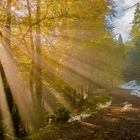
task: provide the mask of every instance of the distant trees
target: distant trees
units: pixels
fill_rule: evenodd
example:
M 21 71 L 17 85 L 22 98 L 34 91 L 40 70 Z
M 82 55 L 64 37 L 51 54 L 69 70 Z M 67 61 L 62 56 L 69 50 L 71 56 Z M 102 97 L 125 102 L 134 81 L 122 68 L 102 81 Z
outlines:
M 122 36 L 123 35 L 119 34 L 118 41 L 119 45 L 123 45 L 123 41 Z
M 133 23 L 131 35 L 132 35 L 131 38 L 132 36 L 131 45 L 132 43 L 131 47 L 131 51 L 130 49 L 127 59 L 126 66 L 124 72 L 125 78 L 128 80 L 139 80 L 140 82 L 140 4 L 138 3 L 135 10 Z
M 113 26 L 110 22 L 110 18 L 115 15 L 114 2 L 113 4 L 112 1 L 94 0 L 96 1 L 83 1 L 85 2 L 79 4 L 79 8 L 74 8 L 77 9 L 73 12 L 79 13 L 83 13 L 81 14 L 77 14 L 81 17 L 73 22 L 76 26 L 72 28 L 75 29 L 74 39 L 73 44 L 77 44 L 73 47 L 74 48 L 80 51 L 74 56 L 77 58 L 82 62 L 81 66 L 85 64 L 89 64 L 88 68 L 81 72 L 80 67 L 79 70 L 78 70 L 80 74 L 93 81 L 100 84 L 106 86 L 113 86 L 117 84 L 121 78 L 121 69 L 120 69 L 122 65 L 123 59 L 121 61 L 123 50 L 117 48 L 117 43 L 115 43 L 112 37 L 113 30 Z M 88 8 L 84 9 L 85 4 Z M 90 69 L 91 73 L 89 71 L 89 67 L 92 69 Z M 99 62 L 101 66 L 101 68 L 100 69 Z M 116 61 L 116 63 L 112 62 Z M 84 70 L 84 65 L 83 68 Z
M 140 81 L 140 41 L 137 42 L 135 42 L 135 48 L 132 49 L 127 58 L 127 62 L 126 67 L 124 73 L 126 79 L 129 80 L 136 80 Z M 138 39 L 140 40 L 140 38 Z
M 140 3 L 138 3 L 135 10 L 133 23 L 132 30 L 132 36 L 133 40 L 138 38 L 136 37 L 139 36 L 140 36 L 140 28 L 139 30 L 140 24 Z

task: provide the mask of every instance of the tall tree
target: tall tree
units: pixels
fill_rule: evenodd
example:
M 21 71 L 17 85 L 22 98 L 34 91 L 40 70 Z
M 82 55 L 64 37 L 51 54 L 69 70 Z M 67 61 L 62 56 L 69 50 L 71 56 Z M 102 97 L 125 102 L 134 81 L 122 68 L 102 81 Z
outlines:
M 41 15 L 41 0 L 37 0 L 37 4 L 36 7 L 37 5 L 36 18 L 36 24 L 37 22 L 36 27 L 36 88 L 37 100 L 37 104 L 40 105 L 42 104 L 41 99 L 42 101 L 42 69 L 41 64 L 42 66 L 41 53 L 41 27 L 40 23 Z
M 6 10 L 7 13 L 6 26 L 5 25 L 6 29 L 6 42 L 10 47 L 11 43 L 11 9 L 12 1 L 11 0 L 7 0 L 7 12 Z
M 123 35 L 119 34 L 118 41 L 119 45 L 123 45 L 123 41 L 122 36 Z
M 33 81 L 34 83 L 33 79 L 34 81 L 34 63 L 35 59 L 34 61 L 35 57 L 35 50 L 33 36 L 32 21 L 32 16 L 31 11 L 32 13 L 31 8 L 31 6 L 29 0 L 27 0 L 28 13 L 29 17 L 29 21 L 30 33 L 30 37 L 31 51 L 32 64 L 30 65 L 32 65 L 31 72 L 30 87 L 32 95 L 32 98 L 34 98 L 33 92 L 35 92 L 33 90 L 34 88 L 33 83 L 34 85 Z
M 126 64 L 124 72 L 125 76 L 126 79 L 129 80 L 139 80 L 140 82 L 140 62 L 139 64 L 140 56 L 140 4 L 138 3 L 135 10 L 133 23 L 131 35 L 132 35 L 132 39 L 131 41 L 133 45 L 132 44 L 133 48 L 132 46 L 131 50 L 128 55 Z
M 132 23 L 133 23 L 132 30 L 132 38 L 134 39 L 138 38 L 136 37 L 140 35 L 140 3 L 138 3 L 136 7 L 134 15 L 134 19 Z

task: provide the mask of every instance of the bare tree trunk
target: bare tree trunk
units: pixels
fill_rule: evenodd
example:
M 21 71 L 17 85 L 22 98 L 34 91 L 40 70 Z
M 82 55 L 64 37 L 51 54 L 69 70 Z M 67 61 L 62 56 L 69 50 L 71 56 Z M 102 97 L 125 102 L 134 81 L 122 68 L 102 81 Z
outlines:
M 33 100 L 34 98 L 34 89 L 33 91 L 34 87 L 33 85 L 34 83 L 34 61 L 35 57 L 34 59 L 35 55 L 34 57 L 35 53 L 35 49 L 33 39 L 32 23 L 32 20 L 31 9 L 29 0 L 27 0 L 28 12 L 29 16 L 29 20 L 30 32 L 30 36 L 31 50 L 32 64 L 31 73 L 30 84 L 30 88 L 32 95 Z
M 42 100 L 41 102 L 42 98 L 42 71 L 41 64 L 42 64 L 41 60 L 42 62 L 41 57 L 41 32 L 40 21 L 39 23 L 41 16 L 41 0 L 37 0 L 37 5 L 36 20 L 37 23 L 36 28 L 36 88 L 37 100 L 37 104 L 42 105 Z
M 11 0 L 7 0 L 7 13 L 6 26 L 5 25 L 6 29 L 6 42 L 9 47 L 10 47 L 11 43 Z

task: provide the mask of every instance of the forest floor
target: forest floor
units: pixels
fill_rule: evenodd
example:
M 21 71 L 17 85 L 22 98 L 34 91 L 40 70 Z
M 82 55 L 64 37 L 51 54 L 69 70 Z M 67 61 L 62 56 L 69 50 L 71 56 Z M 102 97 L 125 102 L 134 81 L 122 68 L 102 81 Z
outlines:
M 133 96 L 129 94 L 125 91 L 120 89 L 112 89 L 110 90 L 104 90 L 104 92 L 98 93 L 97 94 L 106 95 L 104 94 L 111 96 L 112 98 L 112 105 L 97 112 L 92 114 L 89 118 L 79 121 L 74 122 L 69 125 L 64 126 L 60 129 L 55 131 L 55 133 L 45 133 L 42 135 L 40 135 L 40 139 L 43 140 L 140 140 L 140 98 Z

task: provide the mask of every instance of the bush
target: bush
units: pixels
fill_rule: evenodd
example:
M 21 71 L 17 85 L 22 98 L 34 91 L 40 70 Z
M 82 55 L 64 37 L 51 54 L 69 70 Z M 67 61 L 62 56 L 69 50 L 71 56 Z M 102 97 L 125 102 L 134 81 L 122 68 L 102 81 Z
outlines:
M 53 116 L 52 117 L 52 122 L 58 123 L 62 123 L 60 124 L 64 123 L 68 122 L 68 121 L 70 118 L 70 112 L 67 108 L 63 107 L 61 108 L 60 108 L 55 111 Z

